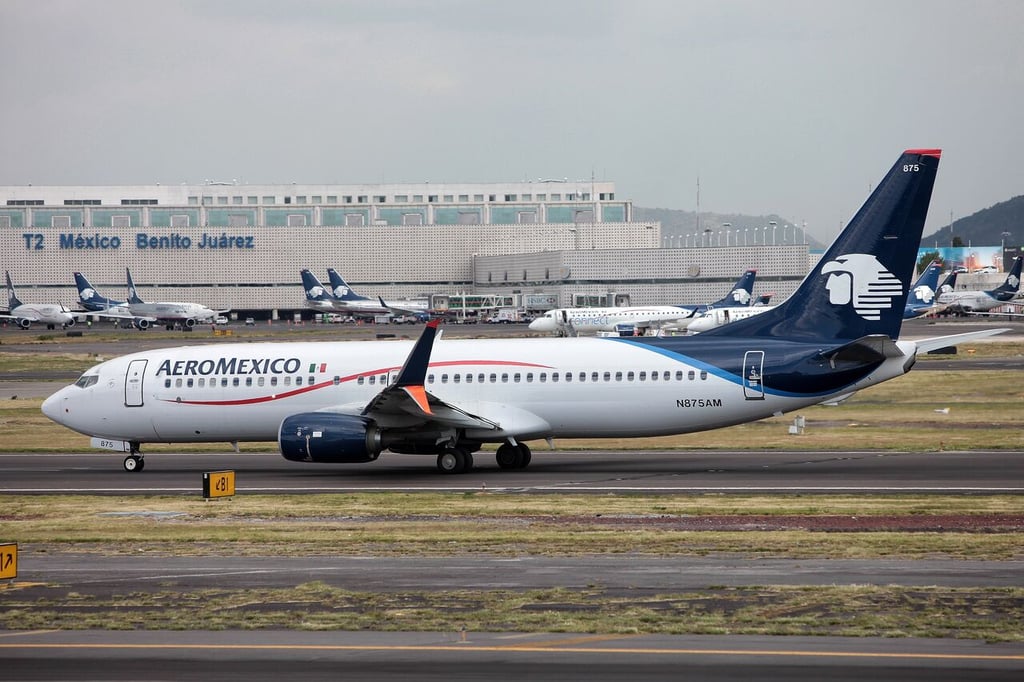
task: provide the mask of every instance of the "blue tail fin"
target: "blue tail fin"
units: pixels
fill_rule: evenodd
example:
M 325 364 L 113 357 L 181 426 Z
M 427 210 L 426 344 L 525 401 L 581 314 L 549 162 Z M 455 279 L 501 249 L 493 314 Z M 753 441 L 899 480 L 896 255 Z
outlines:
M 7 291 L 8 295 L 9 311 L 13 310 L 17 307 L 21 306 L 22 302 L 17 297 L 8 271 L 5 271 Z
M 300 273 L 305 294 L 307 300 L 315 302 L 323 302 L 328 303 L 331 301 L 331 297 L 317 277 L 308 269 L 302 269 Z
M 723 298 L 709 306 L 713 308 L 743 306 L 750 305 L 752 301 L 752 292 L 757 272 L 755 269 L 748 269 L 741 277 L 727 294 Z
M 1017 256 L 1014 260 L 1013 264 L 1004 282 L 998 287 L 990 292 L 997 300 L 1004 301 L 1009 300 L 1015 297 L 1019 291 L 1022 268 L 1022 256 Z
M 110 299 L 103 296 L 93 287 L 82 273 L 78 272 L 73 273 L 81 305 L 87 310 L 96 311 L 100 311 L 124 304 L 124 302 Z
M 936 149 L 915 149 L 904 152 L 857 213 L 789 299 L 770 311 L 720 327 L 703 334 L 754 337 L 782 337 L 810 340 L 854 340 L 869 335 L 886 335 L 893 339 L 898 338 L 941 152 Z
M 367 297 L 356 294 L 339 274 L 332 267 L 327 270 L 332 291 L 334 297 L 342 301 L 348 302 L 355 301 L 367 301 L 372 300 Z
M 127 302 L 130 304 L 141 304 L 145 303 L 138 295 L 129 269 L 126 266 L 126 273 L 128 288 L 128 295 Z
M 924 314 L 935 304 L 938 294 L 938 279 L 942 270 L 942 265 L 937 261 L 932 261 L 924 270 L 912 287 L 905 306 L 904 319 L 910 319 Z

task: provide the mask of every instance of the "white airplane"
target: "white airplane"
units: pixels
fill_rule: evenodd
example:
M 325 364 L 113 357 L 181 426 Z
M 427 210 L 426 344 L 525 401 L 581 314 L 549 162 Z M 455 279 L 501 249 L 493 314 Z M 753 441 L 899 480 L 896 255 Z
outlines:
M 1008 302 L 1017 297 L 1019 293 L 1022 264 L 1022 256 L 1017 256 L 1003 284 L 993 290 L 985 291 L 954 291 L 940 294 L 937 302 L 951 312 L 962 314 L 975 314 L 984 313 Z
M 184 347 L 138 352 L 100 363 L 45 400 L 41 410 L 54 421 L 93 438 L 93 445 L 125 452 L 124 469 L 143 470 L 142 443 L 276 441 L 284 458 L 297 462 L 355 463 L 375 461 L 384 450 L 433 456 L 439 471 L 458 474 L 474 467 L 473 453 L 486 443 L 497 443 L 496 462 L 499 469 L 524 469 L 533 457 L 526 441 L 536 439 L 646 437 L 702 431 L 753 421 L 817 404 L 905 374 L 922 352 L 998 333 L 995 329 L 924 340 L 899 340 L 902 318 L 941 151 L 906 150 L 816 266 L 787 301 L 759 315 L 691 337 L 540 338 L 437 340 L 438 320 L 430 321 L 417 341 L 291 342 Z
M 530 323 L 529 330 L 555 333 L 560 336 L 575 335 L 585 331 L 600 332 L 616 331 L 622 325 L 630 325 L 637 329 L 644 330 L 654 326 L 685 328 L 694 314 L 718 305 L 748 305 L 757 271 L 752 269 L 746 271 L 724 298 L 714 304 L 706 305 L 663 305 L 584 308 L 562 308 L 550 310 Z
M 175 325 L 180 325 L 184 328 L 192 328 L 198 323 L 213 323 L 216 318 L 230 310 L 214 310 L 200 304 L 188 302 L 146 302 L 139 297 L 128 267 L 126 273 L 129 295 L 126 302 L 128 310 L 134 318 L 134 324 L 141 329 L 147 329 L 152 323 L 164 324 L 168 330 L 173 329 Z
M 9 272 L 5 272 L 8 297 L 9 309 L 7 314 L 0 314 L 0 318 L 14 319 L 21 329 L 29 329 L 33 323 L 44 324 L 50 329 L 55 329 L 58 325 L 64 328 L 73 326 L 76 321 L 74 314 L 61 304 L 26 304 L 21 302 L 16 295 Z

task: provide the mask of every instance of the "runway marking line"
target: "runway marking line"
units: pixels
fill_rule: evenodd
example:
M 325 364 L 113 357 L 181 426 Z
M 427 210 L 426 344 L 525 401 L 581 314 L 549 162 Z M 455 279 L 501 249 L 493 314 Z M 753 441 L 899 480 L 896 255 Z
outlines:
M 558 646 L 556 641 L 549 644 L 524 644 L 475 646 L 471 641 L 460 645 L 310 645 L 236 644 L 126 644 L 28 643 L 8 644 L 0 642 L 0 649 L 39 650 L 61 649 L 100 650 L 140 650 L 277 651 L 349 651 L 366 652 L 370 651 L 417 652 L 473 652 L 496 653 L 507 652 L 534 653 L 568 653 L 656 655 L 687 655 L 769 657 L 819 657 L 834 658 L 966 661 L 1024 661 L 1024 654 L 940 654 L 905 652 L 848 652 L 801 650 L 750 650 L 734 649 L 594 647 Z

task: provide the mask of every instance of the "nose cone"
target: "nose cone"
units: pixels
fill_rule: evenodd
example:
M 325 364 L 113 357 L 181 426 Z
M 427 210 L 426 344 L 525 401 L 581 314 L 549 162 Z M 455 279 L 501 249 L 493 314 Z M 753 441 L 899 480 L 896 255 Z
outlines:
M 41 407 L 43 414 L 53 421 L 59 423 L 63 423 L 61 419 L 61 405 L 63 401 L 62 396 L 65 389 L 62 389 L 47 398 L 43 403 Z
M 528 328 L 533 331 L 538 331 L 545 332 L 554 331 L 554 321 L 549 317 L 538 317 L 528 325 Z

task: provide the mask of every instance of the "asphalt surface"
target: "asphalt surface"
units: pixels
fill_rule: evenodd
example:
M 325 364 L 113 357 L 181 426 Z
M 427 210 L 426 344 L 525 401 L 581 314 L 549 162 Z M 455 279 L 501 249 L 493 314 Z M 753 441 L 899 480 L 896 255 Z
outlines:
M 476 453 L 474 470 L 457 476 L 437 473 L 434 456 L 384 454 L 374 463 L 329 465 L 289 462 L 276 453 L 232 453 L 226 444 L 224 454 L 148 454 L 144 471 L 129 473 L 122 469 L 123 453 L 39 454 L 0 453 L 0 494 L 81 493 L 130 495 L 159 494 L 197 495 L 201 490 L 203 472 L 226 470 L 236 471 L 236 493 L 300 494 L 363 491 L 508 492 L 598 494 L 630 492 L 675 494 L 708 492 L 821 493 L 924 493 L 967 494 L 1024 493 L 1024 453 L 1002 451 L 916 452 L 604 451 L 552 452 L 537 448 L 527 470 L 500 470 L 490 453 Z

